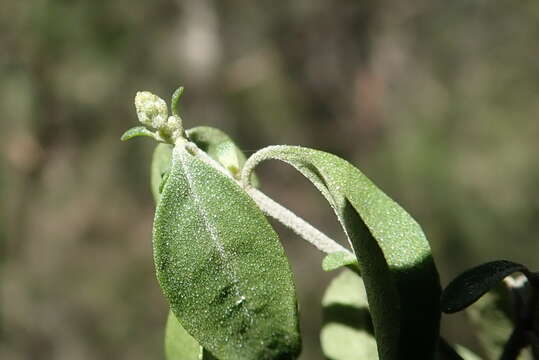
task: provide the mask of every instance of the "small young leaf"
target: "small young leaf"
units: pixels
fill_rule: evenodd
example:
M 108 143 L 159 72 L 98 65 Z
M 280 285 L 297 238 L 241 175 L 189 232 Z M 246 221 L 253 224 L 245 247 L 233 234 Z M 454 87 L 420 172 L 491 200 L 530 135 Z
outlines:
M 376 342 L 373 333 L 372 323 L 368 307 L 367 298 L 362 279 L 355 273 L 345 268 L 329 285 L 322 300 L 323 310 L 323 325 L 320 339 L 323 352 L 327 358 L 333 360 L 378 359 Z
M 121 141 L 126 141 L 135 137 L 141 136 L 145 136 L 155 138 L 155 134 L 144 126 L 139 126 L 128 129 L 127 131 L 123 132 L 125 133 L 121 136 Z
M 264 160 L 273 159 L 284 161 L 297 169 L 313 183 L 329 202 L 340 221 L 357 257 L 363 280 L 366 288 L 377 341 L 380 359 L 429 359 L 434 357 L 438 338 L 440 314 L 439 305 L 440 287 L 438 274 L 432 258 L 429 245 L 420 227 L 409 214 L 373 184 L 367 177 L 345 160 L 325 152 L 294 146 L 270 146 L 252 155 L 245 164 L 241 179 L 245 185 L 251 172 L 257 164 Z
M 262 213 L 248 195 L 231 179 L 188 152 L 182 143 L 173 148 L 172 166 L 158 205 L 154 222 L 154 256 L 158 281 L 176 316 L 188 332 L 205 348 L 220 360 L 235 359 L 293 359 L 300 352 L 300 343 L 296 297 L 291 271 L 278 237 Z
M 356 267 L 359 272 L 359 268 L 357 264 L 357 258 L 352 254 L 341 251 L 337 251 L 329 254 L 325 256 L 322 262 L 322 267 L 324 271 L 332 271 L 340 268 L 344 266 L 352 266 Z
M 199 360 L 202 355 L 202 349 L 196 340 L 190 336 L 180 324 L 172 312 L 170 310 L 167 320 L 165 335 L 165 354 L 167 360 Z
M 171 101 L 171 114 L 179 116 L 179 102 L 184 92 L 184 87 L 180 86 L 179 88 L 175 90 L 172 96 Z
M 236 178 L 239 179 L 240 172 L 244 165 L 246 158 L 242 151 L 240 149 L 226 133 L 218 129 L 206 126 L 200 126 L 187 130 L 186 132 L 190 140 L 194 142 L 200 149 L 204 151 L 223 166 L 226 169 Z M 251 178 L 251 185 L 258 188 L 258 180 L 254 174 Z
M 172 158 L 172 146 L 168 144 L 160 143 L 156 146 L 153 154 L 151 168 L 151 188 L 155 203 L 157 205 L 159 200 L 162 189 L 166 180 L 167 176 L 166 174 L 170 171 L 171 162 Z
M 476 301 L 483 295 L 499 283 L 504 278 L 516 272 L 522 272 L 529 273 L 528 269 L 524 265 L 504 260 L 499 260 L 486 263 L 473 268 L 466 271 L 454 279 L 445 289 L 441 297 L 441 308 L 444 313 L 452 313 L 460 311 Z

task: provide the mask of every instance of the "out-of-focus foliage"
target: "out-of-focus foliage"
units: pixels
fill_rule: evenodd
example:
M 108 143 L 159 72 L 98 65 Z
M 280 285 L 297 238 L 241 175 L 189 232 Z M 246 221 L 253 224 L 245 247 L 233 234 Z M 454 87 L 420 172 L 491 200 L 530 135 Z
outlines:
M 267 2 L 191 0 L 118 1 L 46 0 L 22 1 L 0 0 L 0 199 L 0 359 L 145 359 L 162 357 L 162 340 L 167 311 L 153 273 L 150 242 L 153 207 L 146 168 L 137 164 L 149 164 L 153 145 L 150 141 L 119 142 L 119 136 L 136 118 L 132 103 L 136 90 L 150 90 L 165 97 L 180 84 L 187 88 L 181 103 L 185 126 L 210 125 L 225 130 L 248 152 L 269 144 L 299 144 L 333 152 L 359 166 L 370 178 L 414 215 L 429 237 L 445 283 L 466 268 L 501 256 L 537 269 L 539 246 L 538 140 L 539 90 L 539 3 L 535 1 L 346 1 L 337 3 L 318 0 Z M 321 294 L 330 276 L 318 269 L 321 255 L 284 230 L 284 240 L 298 280 L 300 306 L 303 313 L 304 359 L 321 359 L 318 338 Z M 334 237 L 342 236 L 327 206 L 315 190 L 305 192 L 307 182 L 291 170 L 269 164 L 260 173 L 264 189 L 294 209 L 308 209 L 300 214 L 325 228 Z M 465 332 L 450 326 L 444 329 L 449 338 L 478 351 Z

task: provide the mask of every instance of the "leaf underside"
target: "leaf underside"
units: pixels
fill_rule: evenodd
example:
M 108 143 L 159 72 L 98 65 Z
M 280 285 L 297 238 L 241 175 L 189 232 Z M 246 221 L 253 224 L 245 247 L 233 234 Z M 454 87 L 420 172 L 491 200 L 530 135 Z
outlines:
M 205 348 L 220 359 L 295 359 L 300 349 L 297 309 L 293 279 L 286 257 L 276 234 L 255 204 L 238 185 L 217 170 L 190 154 L 182 145 L 174 147 L 170 173 L 161 195 L 154 222 L 154 257 L 158 279 L 174 313 L 188 332 Z
M 473 303 L 499 283 L 504 278 L 516 272 L 527 272 L 528 270 L 524 265 L 504 260 L 499 260 L 483 264 L 468 270 L 458 276 L 445 288 L 441 297 L 441 308 L 444 313 L 453 313 L 461 310 Z
M 250 171 L 261 161 L 269 159 L 281 160 L 293 166 L 311 181 L 326 198 L 334 210 L 356 254 L 367 293 L 380 359 L 433 359 L 438 338 L 440 314 L 439 305 L 440 287 L 438 274 L 432 259 L 429 245 L 421 229 L 408 213 L 381 191 L 357 169 L 341 158 L 324 152 L 295 146 L 270 146 L 252 155 L 245 166 L 244 177 L 248 176 Z

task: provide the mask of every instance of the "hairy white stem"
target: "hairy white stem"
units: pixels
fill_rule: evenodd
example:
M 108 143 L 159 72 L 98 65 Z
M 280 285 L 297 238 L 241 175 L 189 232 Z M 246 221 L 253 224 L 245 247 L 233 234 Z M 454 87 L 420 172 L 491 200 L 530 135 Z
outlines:
M 292 230 L 298 235 L 309 242 L 320 250 L 326 253 L 331 253 L 340 251 L 349 253 L 350 251 L 339 244 L 334 240 L 330 238 L 303 219 L 285 207 L 275 201 L 262 192 L 255 188 L 251 187 L 245 189 L 248 194 L 266 214 L 274 218 Z
M 205 152 L 198 148 L 195 144 L 190 142 L 186 146 L 187 150 L 238 183 L 256 203 L 265 214 L 274 218 L 292 230 L 298 235 L 313 245 L 318 249 L 326 253 L 340 252 L 351 253 L 350 251 L 317 229 L 309 223 L 285 207 L 275 201 L 259 190 L 250 186 L 244 187 L 241 182 L 233 178 L 231 174 Z

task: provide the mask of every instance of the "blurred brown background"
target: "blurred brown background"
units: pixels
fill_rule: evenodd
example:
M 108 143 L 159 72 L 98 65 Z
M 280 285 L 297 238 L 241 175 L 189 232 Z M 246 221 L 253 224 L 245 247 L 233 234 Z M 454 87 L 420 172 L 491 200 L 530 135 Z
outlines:
M 183 116 L 186 126 L 213 125 L 229 133 L 248 154 L 269 144 L 299 144 L 332 152 L 350 160 L 414 215 L 429 237 L 444 285 L 463 269 L 489 259 L 508 258 L 539 269 L 539 191 L 538 140 L 539 130 L 539 2 L 535 1 L 331 1 L 297 0 L 292 2 L 184 0 L 129 1 L 125 0 L 0 0 L 0 358 L 8 360 L 31 359 L 163 359 L 162 338 L 167 308 L 154 277 L 151 250 L 152 199 L 149 190 L 148 166 L 154 143 L 145 139 L 122 143 L 118 140 L 124 130 L 136 124 L 133 100 L 136 90 L 150 90 L 167 99 L 178 85 L 184 85 Z M 320 271 L 321 254 L 278 225 L 297 278 L 305 348 L 302 359 L 321 359 L 318 338 L 321 294 L 332 275 Z M 344 238 L 330 210 L 311 185 L 291 169 L 276 163 L 268 163 L 260 169 L 264 190 L 335 237 Z M 462 317 L 444 317 L 444 333 L 452 340 L 475 347 Z

